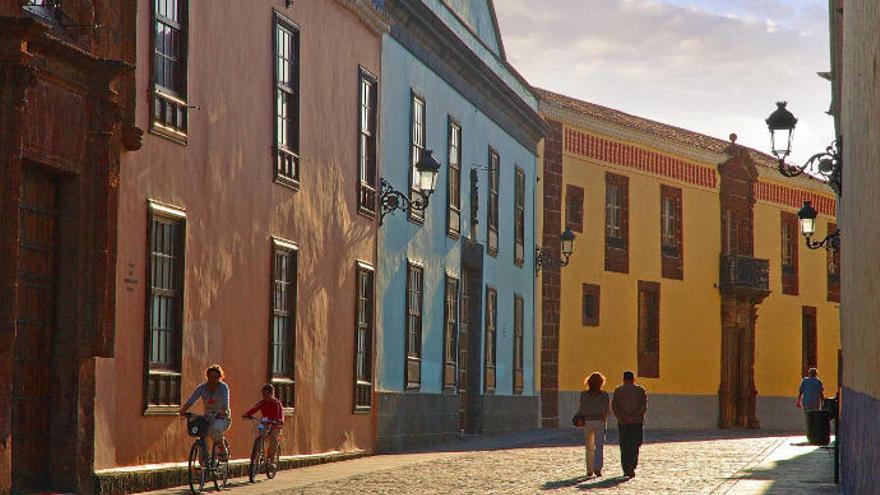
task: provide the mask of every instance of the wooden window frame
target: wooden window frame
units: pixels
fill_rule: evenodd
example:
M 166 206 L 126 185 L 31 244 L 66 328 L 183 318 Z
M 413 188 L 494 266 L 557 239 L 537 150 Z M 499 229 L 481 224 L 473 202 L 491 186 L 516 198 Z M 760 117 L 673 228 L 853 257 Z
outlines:
M 802 306 L 802 368 L 803 376 L 807 376 L 807 371 L 812 367 L 818 368 L 818 337 L 817 314 L 817 308 L 810 306 Z
M 583 233 L 584 197 L 584 188 L 571 184 L 566 184 L 565 203 L 566 208 L 565 213 L 566 227 L 574 232 Z
M 600 295 L 601 291 L 600 286 L 595 284 L 583 283 L 582 286 L 582 326 L 589 326 L 596 327 L 600 325 Z M 588 316 L 588 307 L 591 313 Z M 588 304 L 591 300 L 593 304 Z
M 661 184 L 660 205 L 660 225 L 661 269 L 663 278 L 683 280 L 683 259 L 684 255 L 683 238 L 682 189 Z
M 143 401 L 144 415 L 176 414 L 181 404 L 183 347 L 185 290 L 186 214 L 185 209 L 148 200 L 147 205 L 147 253 L 145 271 L 146 290 L 145 295 L 145 317 L 144 374 Z M 153 303 L 157 291 L 164 293 L 164 289 L 154 287 L 153 271 L 158 267 L 153 263 L 155 232 L 154 221 L 175 224 L 179 228 L 172 249 L 176 253 L 175 261 L 168 265 L 169 277 L 176 284 L 174 318 L 177 329 L 171 339 L 171 361 L 165 366 L 155 364 L 152 358 L 153 336 L 152 317 L 157 310 Z
M 629 245 L 629 217 L 628 213 L 629 201 L 629 180 L 627 176 L 606 172 L 605 179 L 605 270 L 611 272 L 628 273 L 629 265 L 628 249 Z M 610 191 L 617 190 L 618 205 L 612 204 Z M 612 225 L 612 219 L 617 212 L 617 226 Z M 616 230 L 618 235 L 612 234 Z
M 448 273 L 445 278 L 444 297 L 444 328 L 443 351 L 443 390 L 449 392 L 456 392 L 458 388 L 457 382 L 458 364 L 458 339 L 460 310 L 459 305 L 459 280 Z
M 661 320 L 660 283 L 639 280 L 638 285 L 638 297 L 637 301 L 638 309 L 638 376 L 649 378 L 660 378 Z M 652 300 L 642 299 L 652 296 Z
M 297 324 L 298 310 L 297 306 L 298 294 L 298 273 L 299 255 L 298 246 L 293 242 L 279 238 L 273 236 L 271 250 L 271 261 L 270 310 L 268 342 L 268 379 L 275 386 L 277 399 L 282 402 L 285 414 L 293 413 L 296 403 L 296 376 Z M 276 372 L 275 367 L 276 349 L 278 345 L 275 336 L 275 318 L 284 315 L 289 321 L 288 335 L 289 355 L 287 365 L 288 369 L 286 373 Z M 289 283 L 288 303 L 289 310 L 285 316 L 283 311 L 276 306 L 278 299 L 277 291 L 278 283 Z M 286 253 L 290 258 L 289 271 L 287 280 L 279 279 L 277 256 L 281 253 Z
M 175 20 L 159 13 L 160 0 L 151 0 L 151 29 L 150 100 L 150 132 L 183 145 L 187 144 L 188 128 L 188 38 L 189 0 L 178 0 L 178 19 Z M 171 60 L 171 64 L 179 67 L 178 84 L 174 87 L 168 87 L 159 82 L 159 72 L 157 68 L 160 57 L 169 58 L 159 49 L 159 29 L 160 25 L 179 33 L 179 52 L 177 60 Z
M 366 262 L 358 261 L 356 265 L 355 290 L 354 347 L 353 385 L 353 413 L 368 413 L 372 408 L 373 378 L 373 356 L 375 317 L 375 268 Z
M 405 352 L 404 379 L 406 390 L 411 391 L 420 390 L 421 384 L 422 339 L 424 306 L 424 268 L 422 264 L 408 260 L 406 295 L 404 348 Z M 419 287 L 413 287 L 414 273 L 418 273 Z M 417 305 L 417 311 L 413 304 Z
M 300 133 L 301 123 L 300 52 L 300 27 L 294 22 L 275 11 L 272 34 L 273 57 L 273 140 L 274 182 L 295 190 L 299 189 L 301 178 Z M 291 38 L 290 53 L 281 53 L 282 47 L 279 43 L 282 31 L 289 33 Z M 289 65 L 287 69 L 290 73 L 290 82 L 285 84 L 278 78 L 282 67 L 278 59 L 283 59 Z M 279 102 L 283 95 L 290 99 L 288 113 L 283 116 L 279 115 Z M 279 121 L 283 119 L 293 128 L 285 130 L 287 138 L 281 135 L 282 127 Z
M 363 67 L 359 67 L 358 74 L 358 174 L 358 212 L 370 218 L 375 218 L 377 210 L 377 180 L 378 172 L 377 168 L 378 150 L 378 78 Z
M 413 202 L 422 198 L 422 193 L 414 185 L 417 176 L 414 168 L 426 149 L 427 131 L 427 103 L 425 97 L 411 89 L 410 102 L 410 135 L 409 150 L 410 164 L 408 174 L 408 187 L 410 202 L 407 215 L 410 221 L 420 225 L 424 223 L 425 211 L 420 209 L 416 209 L 411 206 Z M 416 108 L 420 107 L 420 111 Z
M 448 162 L 447 207 L 447 235 L 453 239 L 458 239 L 461 234 L 461 186 L 462 130 L 461 125 L 454 117 L 448 116 L 448 144 L 447 148 Z
M 828 249 L 826 254 L 827 258 L 827 301 L 840 303 L 840 281 L 841 267 L 840 262 L 841 251 L 839 245 L 837 249 Z M 827 232 L 829 236 L 838 230 L 836 223 L 829 222 L 827 225 Z
M 497 151 L 490 146 L 488 153 L 488 166 L 487 181 L 488 185 L 487 204 L 487 237 L 486 244 L 488 256 L 497 257 L 499 245 L 499 221 L 500 215 L 499 208 L 501 159 Z
M 782 293 L 789 295 L 799 295 L 798 276 L 799 271 L 798 264 L 798 238 L 799 220 L 795 213 L 781 211 L 780 228 L 780 244 L 781 248 L 780 255 L 780 267 L 782 286 Z
M 513 260 L 516 267 L 523 267 L 525 256 L 525 228 L 526 204 L 525 183 L 526 185 L 525 172 L 520 167 L 516 167 L 514 177 L 514 227 Z
M 497 348 L 497 292 L 495 288 L 487 285 L 486 290 L 485 342 L 484 359 L 484 393 L 491 394 L 495 392 L 496 388 Z
M 524 345 L 524 298 L 519 294 L 514 294 L 514 320 L 513 351 L 513 378 L 512 389 L 514 395 L 522 395 L 524 387 L 524 354 L 525 350 Z

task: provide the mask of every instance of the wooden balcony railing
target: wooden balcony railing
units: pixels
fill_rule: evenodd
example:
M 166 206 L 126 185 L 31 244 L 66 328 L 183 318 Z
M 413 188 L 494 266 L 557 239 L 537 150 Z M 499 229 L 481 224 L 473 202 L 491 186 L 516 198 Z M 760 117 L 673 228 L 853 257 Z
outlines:
M 723 292 L 746 293 L 752 293 L 756 295 L 766 295 L 769 291 L 769 260 L 759 259 L 746 256 L 728 255 L 722 255 L 720 259 L 719 289 Z

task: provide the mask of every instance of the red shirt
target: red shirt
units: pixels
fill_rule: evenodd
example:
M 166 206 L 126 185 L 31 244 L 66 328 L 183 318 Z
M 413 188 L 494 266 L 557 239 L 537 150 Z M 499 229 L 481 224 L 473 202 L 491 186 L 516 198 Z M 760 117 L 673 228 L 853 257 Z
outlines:
M 258 409 L 261 413 L 263 419 L 268 419 L 282 423 L 284 422 L 283 413 L 283 408 L 281 402 L 272 396 L 271 398 L 261 400 L 252 408 L 245 413 L 246 416 L 252 416 Z

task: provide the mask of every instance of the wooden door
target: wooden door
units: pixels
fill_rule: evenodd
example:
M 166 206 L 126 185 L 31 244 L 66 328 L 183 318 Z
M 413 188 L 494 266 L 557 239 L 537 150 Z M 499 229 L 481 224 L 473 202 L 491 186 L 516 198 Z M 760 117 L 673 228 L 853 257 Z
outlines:
M 52 344 L 55 322 L 56 244 L 56 221 L 58 214 L 57 188 L 51 177 L 35 170 L 27 169 L 21 185 L 22 199 L 20 213 L 20 264 L 17 278 L 19 287 L 13 380 L 13 492 L 28 492 L 48 488 L 48 454 L 50 435 L 51 396 Z
M 468 402 L 468 354 L 469 340 L 468 336 L 469 326 L 470 298 L 470 277 L 467 270 L 463 270 L 462 274 L 460 287 L 459 326 L 458 344 L 459 348 L 458 365 L 459 423 L 459 431 L 464 432 L 469 430 Z

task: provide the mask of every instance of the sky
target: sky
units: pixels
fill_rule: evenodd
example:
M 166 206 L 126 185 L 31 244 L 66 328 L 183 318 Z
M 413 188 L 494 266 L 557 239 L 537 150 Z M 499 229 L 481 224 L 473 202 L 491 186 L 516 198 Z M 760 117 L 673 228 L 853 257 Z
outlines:
M 738 143 L 769 153 L 770 141 L 765 121 L 778 101 L 788 101 L 788 109 L 799 119 L 795 132 L 792 156 L 798 164 L 826 148 L 834 138 L 833 119 L 826 114 L 831 102 L 831 84 L 815 73 L 830 70 L 827 0 L 494 0 L 508 61 L 534 86 L 726 140 L 731 132 L 738 134 Z

